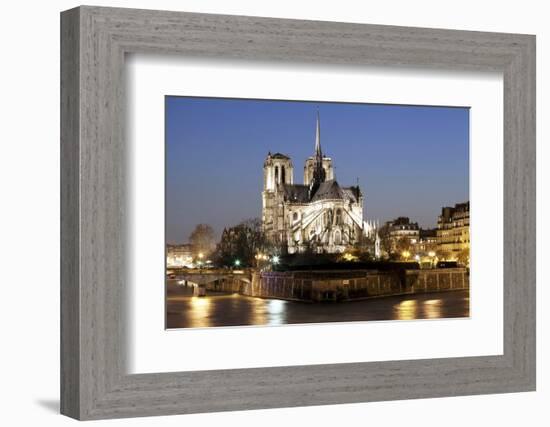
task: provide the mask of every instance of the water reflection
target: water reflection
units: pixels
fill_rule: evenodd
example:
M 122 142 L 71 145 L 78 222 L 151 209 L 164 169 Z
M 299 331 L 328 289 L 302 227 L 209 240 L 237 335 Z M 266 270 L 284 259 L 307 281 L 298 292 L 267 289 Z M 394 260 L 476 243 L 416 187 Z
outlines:
M 398 320 L 409 320 L 417 318 L 417 313 L 418 309 L 416 300 L 409 299 L 401 302 L 395 306 L 396 314 L 394 318 Z
M 285 313 L 286 315 L 286 306 L 287 302 L 280 300 L 269 300 L 267 306 L 267 311 L 269 315 L 270 320 L 269 325 L 280 325 L 285 323 L 286 318 Z
M 267 301 L 264 301 L 258 298 L 253 298 L 253 310 L 252 315 L 251 324 L 263 325 L 270 324 L 267 320 L 266 311 L 266 307 Z
M 442 311 L 441 309 L 443 301 L 440 299 L 431 299 L 423 302 L 423 307 L 426 319 L 427 318 L 438 318 L 442 317 Z
M 212 300 L 208 298 L 193 296 L 190 300 L 190 306 L 189 313 L 192 317 L 191 322 L 196 327 L 207 327 L 211 326 L 210 321 L 210 312 L 212 305 Z
M 461 291 L 430 294 L 389 297 L 343 303 L 315 303 L 311 304 L 280 300 L 246 297 L 236 294 L 217 294 L 200 297 L 192 296 L 182 291 L 180 294 L 168 294 L 167 299 L 167 328 L 200 328 L 218 326 L 275 325 L 309 323 L 390 320 L 431 319 L 461 317 L 469 317 L 469 298 L 468 291 Z

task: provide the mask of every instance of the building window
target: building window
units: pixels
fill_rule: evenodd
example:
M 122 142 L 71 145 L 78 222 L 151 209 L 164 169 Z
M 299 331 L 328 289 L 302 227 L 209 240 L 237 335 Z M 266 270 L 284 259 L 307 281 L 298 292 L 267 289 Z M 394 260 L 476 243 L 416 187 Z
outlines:
M 293 214 L 293 219 L 295 222 L 298 218 L 298 214 L 299 213 L 295 212 Z
M 336 224 L 339 225 L 341 224 L 342 216 L 342 214 L 341 209 L 337 209 L 336 212 Z
M 336 230 L 334 234 L 334 241 L 336 245 L 340 245 L 341 243 L 341 234 L 339 230 Z
M 285 177 L 285 166 L 282 166 L 281 169 L 281 182 L 284 183 L 286 182 Z
M 276 184 L 279 183 L 279 170 L 278 166 L 275 166 L 275 182 Z

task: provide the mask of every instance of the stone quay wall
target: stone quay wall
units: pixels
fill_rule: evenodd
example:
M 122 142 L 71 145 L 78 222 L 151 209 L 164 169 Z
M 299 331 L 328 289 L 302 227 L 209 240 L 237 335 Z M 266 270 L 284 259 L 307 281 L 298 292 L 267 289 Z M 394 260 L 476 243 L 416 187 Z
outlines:
M 240 293 L 248 296 L 312 302 L 331 301 L 347 301 L 386 296 L 469 289 L 469 271 L 464 268 L 448 268 L 444 269 L 412 270 L 397 272 L 385 272 L 368 270 L 330 271 L 262 272 L 254 272 L 250 284 L 235 279 L 219 285 L 221 290 Z
M 212 291 L 232 293 L 243 293 L 243 287 L 245 284 L 240 277 L 227 277 L 210 283 L 206 285 L 207 290 Z

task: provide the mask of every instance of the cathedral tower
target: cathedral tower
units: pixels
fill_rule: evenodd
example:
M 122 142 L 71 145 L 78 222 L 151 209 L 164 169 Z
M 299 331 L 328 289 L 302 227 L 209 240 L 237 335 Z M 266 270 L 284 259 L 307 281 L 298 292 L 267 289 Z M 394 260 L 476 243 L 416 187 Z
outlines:
M 293 184 L 293 165 L 291 159 L 286 155 L 279 153 L 273 154 L 269 153 L 264 163 L 264 191 L 276 191 L 280 184 Z
M 262 221 L 264 232 L 271 241 L 280 243 L 285 241 L 285 222 L 283 202 L 284 196 L 284 186 L 293 185 L 293 165 L 290 157 L 280 153 L 273 154 L 269 153 L 264 162 L 264 186 L 262 196 Z

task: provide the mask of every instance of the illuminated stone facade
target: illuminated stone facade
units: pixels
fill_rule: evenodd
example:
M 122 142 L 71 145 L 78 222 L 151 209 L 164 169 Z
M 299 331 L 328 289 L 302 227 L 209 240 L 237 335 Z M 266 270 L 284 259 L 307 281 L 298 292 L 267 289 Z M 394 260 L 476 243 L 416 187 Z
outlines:
M 293 178 L 294 168 L 291 158 L 281 153 L 269 153 L 264 163 L 264 177 L 262 199 L 262 223 L 264 231 L 271 242 L 291 253 L 303 252 L 310 250 L 319 253 L 340 253 L 369 237 L 373 242 L 376 236 L 376 228 L 374 223 L 363 220 L 363 194 L 358 186 L 341 187 L 334 177 L 332 159 L 323 155 L 321 150 L 319 117 L 317 117 L 315 148 L 315 154 L 306 160 L 304 168 L 304 184 L 294 184 Z
M 407 239 L 408 245 L 411 248 L 418 244 L 419 240 L 419 235 L 420 229 L 418 223 L 409 221 L 411 220 L 407 217 L 399 217 L 391 221 L 386 222 L 385 227 L 387 231 L 384 237 L 386 241 L 385 247 L 392 253 L 398 251 L 398 243 L 403 239 Z
M 177 245 L 173 244 L 168 244 L 166 247 L 166 261 L 167 267 L 193 267 L 193 256 L 192 249 L 191 245 L 187 244 L 181 244 Z
M 469 258 L 470 238 L 470 206 L 468 202 L 456 204 L 454 207 L 443 207 L 441 214 L 438 218 L 437 233 L 438 252 L 446 258 L 450 260 L 461 260 L 466 263 Z

